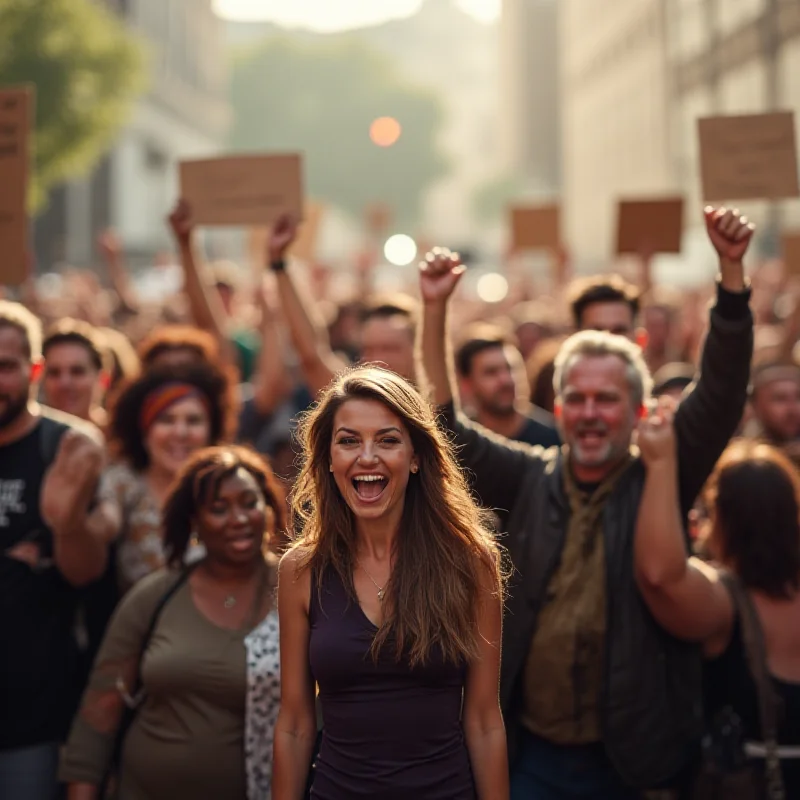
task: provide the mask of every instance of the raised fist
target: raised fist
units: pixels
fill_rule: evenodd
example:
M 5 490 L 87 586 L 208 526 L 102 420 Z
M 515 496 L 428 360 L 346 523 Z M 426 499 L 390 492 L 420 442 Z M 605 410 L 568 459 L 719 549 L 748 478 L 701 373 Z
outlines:
M 450 298 L 465 271 L 464 267 L 457 253 L 452 253 L 449 249 L 437 247 L 427 254 L 425 260 L 420 263 L 420 287 L 423 301 L 428 303 L 445 302 Z
M 741 215 L 738 209 L 715 208 L 708 206 L 704 211 L 706 224 L 709 237 L 720 258 L 735 262 L 741 261 L 749 245 L 756 227 L 748 221 L 747 217 Z

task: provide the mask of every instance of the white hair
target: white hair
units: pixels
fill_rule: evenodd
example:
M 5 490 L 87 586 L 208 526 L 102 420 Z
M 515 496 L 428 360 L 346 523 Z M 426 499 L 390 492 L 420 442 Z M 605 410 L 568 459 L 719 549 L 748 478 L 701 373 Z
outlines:
M 555 359 L 553 384 L 557 398 L 562 395 L 566 374 L 575 361 L 581 358 L 594 358 L 614 356 L 620 359 L 624 365 L 634 407 L 639 407 L 650 399 L 653 383 L 650 371 L 644 360 L 641 348 L 624 337 L 603 331 L 586 330 L 575 334 L 568 338 L 561 347 Z

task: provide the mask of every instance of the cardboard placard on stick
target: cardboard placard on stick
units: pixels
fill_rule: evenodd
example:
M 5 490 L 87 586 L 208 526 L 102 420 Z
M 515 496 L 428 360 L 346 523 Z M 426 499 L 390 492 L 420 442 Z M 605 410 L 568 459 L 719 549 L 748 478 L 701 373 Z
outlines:
M 800 231 L 793 231 L 795 232 L 784 233 L 782 237 L 782 253 L 785 269 L 786 276 L 800 277 Z
M 682 197 L 672 197 L 641 199 L 621 199 L 618 203 L 617 214 L 616 255 L 632 254 L 651 255 L 658 253 L 679 253 L 681 249 L 684 201 Z
M 785 111 L 754 115 L 710 117 L 698 120 L 702 192 L 704 201 L 734 201 L 752 199 L 776 199 L 798 197 L 800 192 L 793 111 Z
M 34 93 L 31 87 L 23 86 L 0 89 L 0 254 L 0 285 L 21 285 L 27 277 L 28 241 L 27 193 L 29 168 L 29 141 L 32 118 Z
M 560 216 L 560 206 L 555 204 L 537 206 L 515 206 L 510 209 L 510 220 L 512 247 L 513 252 L 537 249 L 557 250 L 561 245 Z
M 303 211 L 302 160 L 300 154 L 273 154 L 250 156 L 235 156 L 180 162 L 181 196 L 191 204 L 193 220 L 199 225 L 218 226 L 260 226 L 272 224 L 282 213 L 289 213 L 301 220 Z

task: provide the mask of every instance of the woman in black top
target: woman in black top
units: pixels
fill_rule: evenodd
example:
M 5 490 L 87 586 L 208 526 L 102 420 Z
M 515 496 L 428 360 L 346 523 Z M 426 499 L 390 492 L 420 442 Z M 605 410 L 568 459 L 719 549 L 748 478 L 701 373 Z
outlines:
M 718 568 L 686 556 L 677 492 L 674 435 L 669 401 L 662 401 L 662 406 L 640 425 L 639 444 L 648 470 L 635 543 L 637 577 L 644 601 L 661 625 L 674 636 L 701 643 L 707 660 L 705 672 L 705 704 L 707 718 L 712 725 L 722 711 L 735 728 L 741 726 L 744 756 L 763 767 L 765 752 L 755 684 L 747 666 L 741 624 L 731 595 L 719 577 L 719 568 L 733 574 L 749 595 L 763 629 L 768 667 L 780 704 L 777 737 L 786 798 L 800 797 L 800 530 L 798 474 L 789 461 L 775 449 L 762 443 L 742 441 L 732 445 L 721 458 L 706 490 L 712 525 L 708 546 Z
M 292 505 L 302 524 L 302 536 L 281 562 L 279 582 L 282 700 L 274 747 L 273 800 L 301 800 L 316 732 L 313 686 L 318 685 L 325 726 L 310 796 L 323 800 L 407 800 L 508 800 L 508 784 L 505 733 L 498 702 L 502 593 L 499 553 L 428 405 L 408 382 L 387 370 L 367 366 L 342 375 L 328 388 L 320 403 L 301 425 L 305 461 Z

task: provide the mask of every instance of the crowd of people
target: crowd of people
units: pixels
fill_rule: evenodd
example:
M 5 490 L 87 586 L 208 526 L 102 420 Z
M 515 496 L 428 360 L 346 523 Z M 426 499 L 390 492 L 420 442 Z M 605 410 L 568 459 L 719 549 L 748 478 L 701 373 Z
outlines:
M 153 301 L 139 295 L 115 236 L 101 237 L 102 272 L 66 271 L 58 296 L 43 292 L 34 276 L 0 304 L 0 797 L 10 800 L 172 800 L 176 798 L 248 800 L 507 800 L 800 797 L 800 353 L 800 292 L 778 262 L 743 264 L 755 229 L 736 209 L 705 209 L 706 229 L 720 262 L 717 284 L 683 292 L 654 283 L 646 258 L 635 273 L 571 278 L 567 252 L 560 253 L 553 284 L 540 292 L 510 263 L 512 292 L 492 305 L 462 294 L 460 257 L 441 247 L 428 253 L 405 293 L 376 294 L 370 284 L 375 259 L 359 256 L 348 296 L 339 295 L 332 272 L 288 259 L 299 225 L 288 216 L 277 221 L 253 270 L 203 259 L 188 203 L 180 201 L 168 219 L 184 280 L 180 294 Z

